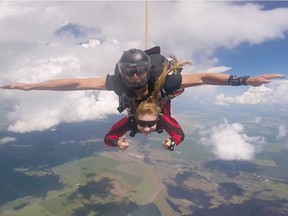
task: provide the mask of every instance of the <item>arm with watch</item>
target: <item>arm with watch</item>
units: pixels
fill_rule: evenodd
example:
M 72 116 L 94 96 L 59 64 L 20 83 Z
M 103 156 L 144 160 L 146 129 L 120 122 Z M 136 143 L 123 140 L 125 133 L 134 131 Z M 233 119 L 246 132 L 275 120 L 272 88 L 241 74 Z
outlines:
M 233 75 L 218 73 L 197 73 L 193 74 L 187 75 L 183 74 L 182 77 L 182 81 L 181 88 L 186 88 L 195 86 L 206 85 L 229 85 L 234 86 L 247 85 L 253 86 L 255 87 L 260 86 L 263 84 L 270 83 L 273 79 L 277 78 L 281 78 L 281 79 L 285 78 L 285 75 L 281 74 L 265 74 L 253 77 L 247 76 L 238 77 Z
M 162 114 L 158 124 L 164 130 L 170 135 L 170 137 L 163 141 L 162 146 L 165 149 L 172 151 L 174 151 L 176 145 L 178 145 L 184 140 L 185 136 L 183 131 L 180 125 L 179 124 L 173 117 Z

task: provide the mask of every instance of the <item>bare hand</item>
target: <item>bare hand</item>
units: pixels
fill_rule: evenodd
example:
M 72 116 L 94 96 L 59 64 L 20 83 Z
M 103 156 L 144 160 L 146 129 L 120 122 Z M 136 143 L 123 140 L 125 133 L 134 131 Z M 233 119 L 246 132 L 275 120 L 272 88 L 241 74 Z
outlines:
M 10 83 L 12 84 L 8 84 L 0 87 L 2 88 L 0 89 L 13 89 L 22 90 L 26 91 L 31 90 L 30 85 L 31 84 L 19 83 Z
M 285 75 L 281 74 L 266 74 L 264 75 L 257 76 L 255 77 L 251 77 L 246 80 L 246 84 L 248 85 L 255 86 L 253 87 L 261 86 L 263 84 L 269 83 L 273 80 L 271 79 L 280 78 L 282 79 L 286 77 Z
M 125 137 L 119 137 L 118 141 L 117 144 L 118 142 L 118 147 L 123 151 L 127 149 L 129 147 L 129 143 L 127 142 Z
M 163 141 L 162 146 L 163 148 L 168 150 L 170 145 L 171 145 L 171 139 L 167 138 L 167 139 Z

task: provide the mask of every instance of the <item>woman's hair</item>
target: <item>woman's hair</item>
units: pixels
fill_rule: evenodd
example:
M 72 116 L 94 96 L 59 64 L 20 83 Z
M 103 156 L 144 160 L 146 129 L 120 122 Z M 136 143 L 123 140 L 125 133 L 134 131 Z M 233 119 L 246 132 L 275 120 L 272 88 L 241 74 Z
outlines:
M 182 69 L 183 66 L 187 65 L 191 65 L 191 61 L 185 61 L 181 62 L 173 55 L 168 56 L 172 59 L 172 60 L 167 63 L 164 63 L 163 68 L 163 70 L 157 81 L 155 82 L 154 89 L 152 93 L 145 101 L 141 102 L 139 106 L 137 108 L 135 114 L 135 118 L 136 118 L 140 115 L 145 115 L 145 114 L 158 116 L 162 109 L 163 104 L 162 104 L 160 100 L 161 94 L 161 90 L 165 82 L 165 80 L 167 76 L 170 72 L 176 73 L 180 73 Z
M 140 103 L 140 104 L 137 108 L 135 114 L 135 118 L 137 119 L 140 115 L 144 115 L 148 114 L 149 115 L 158 117 L 158 116 L 160 112 L 161 111 L 159 106 L 158 103 L 153 102 L 155 101 L 149 100 L 148 99 L 144 101 Z

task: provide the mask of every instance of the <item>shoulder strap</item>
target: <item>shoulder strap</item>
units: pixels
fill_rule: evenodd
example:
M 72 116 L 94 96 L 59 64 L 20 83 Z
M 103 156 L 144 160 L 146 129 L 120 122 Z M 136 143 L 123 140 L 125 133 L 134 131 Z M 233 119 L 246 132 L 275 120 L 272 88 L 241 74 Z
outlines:
M 152 75 L 153 73 L 155 77 L 161 76 L 159 75 L 162 73 L 163 69 L 163 64 L 168 61 L 163 55 L 159 54 L 152 54 L 151 56 L 150 54 L 151 65 L 151 69 Z
M 161 52 L 160 46 L 156 46 L 151 48 L 147 50 L 144 51 L 149 55 L 156 54 L 160 54 Z

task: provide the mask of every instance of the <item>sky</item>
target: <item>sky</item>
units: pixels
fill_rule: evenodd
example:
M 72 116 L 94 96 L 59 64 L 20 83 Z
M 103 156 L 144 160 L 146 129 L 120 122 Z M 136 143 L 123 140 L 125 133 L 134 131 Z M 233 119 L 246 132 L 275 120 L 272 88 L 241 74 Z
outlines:
M 132 48 L 145 49 L 145 1 L 11 1 L 1 1 L 0 9 L 0 86 L 13 82 L 40 82 L 53 79 L 99 77 L 113 74 L 114 67 L 124 50 Z M 148 47 L 159 45 L 164 55 L 175 54 L 179 59 L 192 61 L 194 65 L 184 68 L 183 73 L 214 72 L 254 76 L 266 73 L 279 73 L 287 75 L 288 57 L 288 2 L 242 1 L 148 1 Z M 33 131 L 41 131 L 57 127 L 59 123 L 103 119 L 119 113 L 116 109 L 118 104 L 116 94 L 106 91 L 75 91 L 69 92 L 0 90 L 0 124 L 10 131 L 22 133 Z M 187 89 L 176 102 L 187 102 L 203 106 L 212 105 L 220 109 L 224 106 L 242 106 L 252 104 L 255 109 L 259 106 L 268 106 L 283 113 L 288 113 L 288 81 L 284 80 L 275 80 L 271 83 L 257 88 L 251 87 L 230 87 L 204 86 Z M 284 122 L 279 127 L 279 137 L 287 137 L 288 124 Z M 1 142 L 14 139 L 10 137 Z M 225 126 L 218 125 L 219 130 Z M 233 124 L 225 123 L 233 128 Z M 236 130 L 237 135 L 242 131 Z

